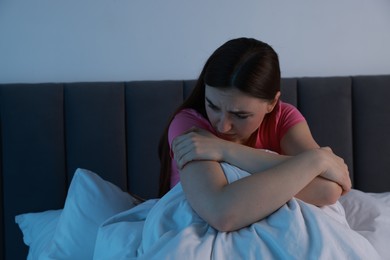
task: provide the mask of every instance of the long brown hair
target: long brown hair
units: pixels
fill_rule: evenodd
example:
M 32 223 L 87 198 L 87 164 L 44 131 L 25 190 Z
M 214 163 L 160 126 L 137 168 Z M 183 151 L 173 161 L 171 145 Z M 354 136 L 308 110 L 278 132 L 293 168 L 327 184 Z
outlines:
M 159 145 L 160 169 L 160 186 L 159 195 L 162 196 L 169 191 L 170 187 L 171 165 L 170 147 L 168 141 L 168 132 L 169 126 L 175 115 L 183 109 L 188 108 L 194 109 L 207 118 L 205 107 L 205 85 L 220 88 L 235 88 L 254 97 L 267 100 L 273 100 L 276 94 L 280 89 L 280 70 L 278 56 L 271 46 L 259 40 L 247 38 L 239 38 L 228 41 L 217 49 L 209 58 L 206 62 L 203 68 L 192 92 L 186 100 L 179 106 L 170 119 L 166 128 L 161 137 Z

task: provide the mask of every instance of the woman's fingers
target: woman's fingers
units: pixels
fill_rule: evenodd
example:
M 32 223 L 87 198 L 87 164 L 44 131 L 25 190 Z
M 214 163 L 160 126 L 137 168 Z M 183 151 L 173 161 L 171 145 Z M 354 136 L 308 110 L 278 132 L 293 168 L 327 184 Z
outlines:
M 172 143 L 172 149 L 176 162 L 181 169 L 184 165 L 191 161 L 196 160 L 210 160 L 217 161 L 221 160 L 221 151 L 223 144 L 220 139 L 211 133 L 203 129 L 193 127 L 187 131 L 183 134 L 175 138 Z
M 199 159 L 199 150 L 198 146 L 199 146 L 198 134 L 193 131 L 188 131 L 188 132 L 177 137 L 173 140 L 172 145 L 172 150 L 174 155 L 174 159 L 175 159 L 178 166 L 180 168 L 184 167 L 184 165 L 193 160 Z M 193 128 L 191 129 L 195 130 L 197 129 Z
M 324 147 L 320 149 L 326 153 L 323 153 L 323 160 L 324 160 L 326 164 L 326 169 L 321 175 L 325 178 L 337 183 L 342 187 L 344 193 L 348 192 L 351 188 L 351 182 L 349 174 L 348 166 L 347 166 L 342 158 L 333 153 L 333 151 L 328 147 Z
M 350 191 L 351 187 L 352 186 L 350 177 L 348 167 L 344 160 L 336 155 L 334 155 L 339 165 L 340 171 L 342 176 L 341 181 L 341 186 L 343 189 L 343 194 L 344 194 Z
M 344 194 L 350 191 L 351 187 L 351 181 L 349 176 L 349 172 L 347 167 L 345 164 L 345 169 L 343 173 L 344 173 L 342 180 L 341 186 L 343 190 L 343 194 Z
M 179 168 L 182 168 L 186 162 L 184 162 L 184 158 L 185 159 L 187 154 L 191 152 L 191 148 L 190 147 L 191 143 L 187 142 L 184 140 L 177 140 L 175 139 L 172 144 L 172 150 L 174 155 L 174 159 L 175 159 L 177 164 Z

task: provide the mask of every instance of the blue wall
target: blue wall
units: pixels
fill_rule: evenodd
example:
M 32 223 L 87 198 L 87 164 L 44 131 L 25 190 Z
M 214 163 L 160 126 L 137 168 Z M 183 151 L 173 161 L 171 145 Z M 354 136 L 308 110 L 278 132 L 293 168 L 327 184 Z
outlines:
M 259 38 L 271 44 L 279 54 L 283 76 L 320 76 L 374 74 L 390 74 L 390 0 L 331 0 L 327 1 L 287 0 L 246 0 L 242 1 L 230 0 L 48 0 L 0 0 L 0 83 L 23 82 L 46 82 L 101 81 L 163 79 L 191 79 L 197 76 L 206 59 L 214 49 L 227 40 L 236 37 L 243 36 Z

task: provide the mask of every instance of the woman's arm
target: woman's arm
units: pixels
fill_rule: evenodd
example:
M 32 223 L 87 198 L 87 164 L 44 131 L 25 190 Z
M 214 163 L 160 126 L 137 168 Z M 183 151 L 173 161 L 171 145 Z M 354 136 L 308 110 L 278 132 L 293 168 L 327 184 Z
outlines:
M 334 182 L 324 179 L 320 177 L 317 177 L 298 193 L 295 197 L 314 205 L 321 206 L 327 205 L 334 204 L 344 192 L 340 185 Z M 284 153 L 290 155 L 296 155 L 308 150 L 320 148 L 314 139 L 306 122 L 302 122 L 290 128 L 281 141 L 281 146 Z
M 192 161 L 199 161 L 204 160 L 208 161 L 227 162 L 240 168 L 250 173 L 260 172 L 273 167 L 287 160 L 291 156 L 286 156 L 275 153 L 268 152 L 263 149 L 258 149 L 235 143 L 221 139 L 206 130 L 198 128 L 191 128 L 190 130 L 175 138 L 172 147 L 178 167 L 183 168 L 188 163 Z
M 190 161 L 197 160 L 203 160 L 224 161 L 236 166 L 250 173 L 260 172 L 273 167 L 287 160 L 290 156 L 284 156 L 267 152 L 263 150 L 252 148 L 220 139 L 205 130 L 194 128 L 189 131 L 184 135 L 177 137 L 176 144 L 173 149 L 178 166 L 181 168 Z M 314 205 L 321 206 L 335 203 L 340 196 L 342 192 L 339 184 L 320 178 L 316 178 L 296 195 L 296 197 Z M 306 122 L 301 122 L 291 128 L 285 135 L 281 143 L 282 148 L 285 153 L 291 155 L 296 155 L 308 150 L 319 148 L 318 144 L 314 141 Z
M 233 231 L 253 223 L 271 214 L 293 197 L 317 176 L 321 176 L 334 182 L 345 183 L 345 179 L 348 174 L 344 162 L 327 149 L 322 148 L 305 152 L 290 158 L 282 163 L 265 171 L 256 173 L 232 183 L 228 184 L 219 163 L 212 161 L 193 161 L 186 164 L 180 172 L 183 189 L 189 202 L 195 211 L 212 226 L 221 231 Z
M 283 156 L 267 153 L 263 150 L 255 149 L 243 146 L 231 145 L 230 149 L 228 148 L 224 148 L 223 158 L 232 164 L 242 168 L 249 172 L 261 171 L 278 164 L 282 162 L 291 156 L 295 156 L 306 151 L 319 148 L 319 146 L 314 139 L 306 122 L 305 121 L 297 124 L 289 129 L 281 141 L 281 146 L 282 150 L 287 156 Z M 345 191 L 341 187 L 339 184 L 323 178 L 321 177 L 316 177 L 294 196 L 308 203 L 318 206 L 322 206 L 334 204 Z

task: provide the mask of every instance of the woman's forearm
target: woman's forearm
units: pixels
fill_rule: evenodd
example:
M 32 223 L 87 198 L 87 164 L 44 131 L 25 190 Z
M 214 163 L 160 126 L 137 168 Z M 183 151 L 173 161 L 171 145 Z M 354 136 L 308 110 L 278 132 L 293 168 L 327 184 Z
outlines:
M 262 172 L 256 173 L 248 177 L 244 178 L 230 184 L 226 184 L 226 180 L 220 167 L 216 162 L 206 161 L 202 161 L 190 163 L 182 170 L 181 175 L 183 188 L 190 203 L 196 212 L 210 224 L 220 231 L 231 231 L 241 228 L 257 221 L 271 214 L 293 197 L 317 176 L 323 171 L 316 152 L 310 152 L 293 157 L 278 165 Z
M 189 163 L 199 161 L 221 162 L 222 161 L 227 162 L 252 174 L 266 171 L 280 165 L 306 151 L 313 150 L 321 150 L 315 142 L 308 142 L 303 145 L 291 145 L 290 149 L 286 149 L 290 152 L 294 152 L 292 156 L 286 156 L 268 152 L 261 149 L 256 149 L 217 138 L 209 133 L 197 132 L 192 132 L 176 138 L 173 142 L 173 151 L 175 155 L 175 159 L 180 169 Z M 318 180 L 314 179 L 299 190 L 292 196 L 296 196 L 306 202 L 319 206 L 332 204 L 337 200 L 340 195 L 339 183 L 344 183 L 340 186 L 345 186 L 349 180 L 331 180 Z M 308 164 L 306 170 L 313 170 L 313 165 Z M 284 148 L 289 147 L 286 145 L 288 138 L 284 140 Z M 291 147 L 296 147 L 292 150 Z
M 332 181 L 330 181 L 321 177 L 317 177 L 312 181 L 299 192 L 295 197 L 304 201 L 311 204 L 318 206 L 324 206 L 334 204 L 340 197 L 343 191 L 340 185 Z
M 226 142 L 224 147 L 222 149 L 222 161 L 226 162 L 232 165 L 234 165 L 250 173 L 254 173 L 263 171 L 276 166 L 284 162 L 292 157 L 288 156 L 282 155 L 262 149 L 257 149 L 242 145 L 230 142 Z
M 276 166 L 288 160 L 292 156 L 286 156 L 268 152 L 260 149 L 256 149 L 232 143 L 229 143 L 224 151 L 224 161 L 236 166 L 250 173 L 260 172 Z M 322 206 L 334 204 L 339 198 L 342 192 L 342 188 L 336 183 L 320 177 L 317 177 L 294 196 L 308 203 L 318 206 Z

